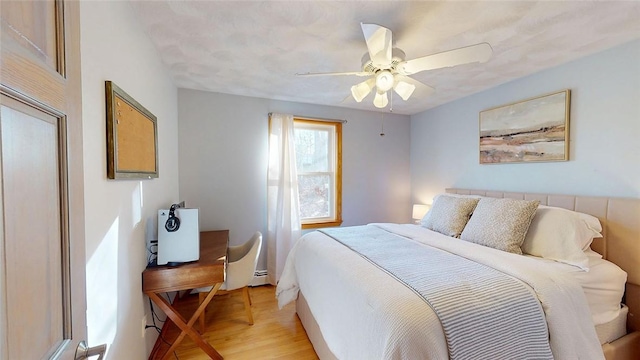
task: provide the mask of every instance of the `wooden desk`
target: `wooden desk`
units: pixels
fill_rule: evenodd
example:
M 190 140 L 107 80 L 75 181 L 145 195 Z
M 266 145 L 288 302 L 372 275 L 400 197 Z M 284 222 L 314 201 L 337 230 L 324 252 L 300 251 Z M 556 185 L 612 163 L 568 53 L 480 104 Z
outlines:
M 226 258 L 229 235 L 229 230 L 200 232 L 200 260 L 175 267 L 162 266 L 147 268 L 142 274 L 142 291 L 158 306 L 164 311 L 168 318 L 172 320 L 180 329 L 181 333 L 161 359 L 168 359 L 185 336 L 189 335 L 199 347 L 213 359 L 222 359 L 221 355 L 209 344 L 201 336 L 193 327 L 196 321 L 225 280 Z M 159 295 L 163 293 L 209 286 L 213 287 L 189 320 L 185 320 L 172 306 L 168 301 Z

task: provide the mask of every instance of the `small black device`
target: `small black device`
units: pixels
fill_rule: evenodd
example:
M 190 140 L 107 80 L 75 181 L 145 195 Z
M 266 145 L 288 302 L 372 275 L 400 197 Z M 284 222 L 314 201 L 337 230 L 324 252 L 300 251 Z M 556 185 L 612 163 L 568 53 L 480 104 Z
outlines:
M 165 223 L 165 229 L 169 232 L 173 232 L 177 231 L 180 227 L 180 220 L 175 214 L 175 210 L 181 206 L 178 204 L 172 204 L 170 208 L 168 217 Z

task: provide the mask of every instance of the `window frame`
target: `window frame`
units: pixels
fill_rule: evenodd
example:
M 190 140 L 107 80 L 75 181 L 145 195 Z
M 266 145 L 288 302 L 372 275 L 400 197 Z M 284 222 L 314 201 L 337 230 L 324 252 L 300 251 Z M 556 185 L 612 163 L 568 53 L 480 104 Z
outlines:
M 297 124 L 306 124 L 333 128 L 333 132 L 335 137 L 335 145 L 333 162 L 335 167 L 333 171 L 334 176 L 332 180 L 333 184 L 334 203 L 334 216 L 328 219 L 312 218 L 309 220 L 303 220 L 301 217 L 301 225 L 302 229 L 311 229 L 325 227 L 332 227 L 339 226 L 343 223 L 342 216 L 342 122 L 338 121 L 317 120 L 304 118 L 294 117 L 294 130 Z M 298 176 L 300 175 L 299 169 L 296 169 Z

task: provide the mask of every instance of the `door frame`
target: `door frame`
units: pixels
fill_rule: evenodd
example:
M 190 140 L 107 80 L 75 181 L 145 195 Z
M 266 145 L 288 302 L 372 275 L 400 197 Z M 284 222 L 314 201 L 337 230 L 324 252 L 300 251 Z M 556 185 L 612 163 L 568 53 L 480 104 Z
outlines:
M 80 5 L 79 1 L 55 0 L 57 48 L 57 70 L 41 65 L 41 61 L 14 42 L 2 41 L 1 58 L 0 93 L 30 106 L 58 117 L 62 131 L 59 139 L 60 149 L 61 202 L 62 230 L 68 250 L 63 256 L 67 282 L 63 286 L 65 308 L 70 309 L 64 316 L 66 325 L 63 332 L 68 341 L 53 358 L 66 359 L 74 359 L 76 348 L 79 342 L 87 338 L 86 313 L 86 265 L 85 242 L 83 153 L 81 69 L 80 48 Z

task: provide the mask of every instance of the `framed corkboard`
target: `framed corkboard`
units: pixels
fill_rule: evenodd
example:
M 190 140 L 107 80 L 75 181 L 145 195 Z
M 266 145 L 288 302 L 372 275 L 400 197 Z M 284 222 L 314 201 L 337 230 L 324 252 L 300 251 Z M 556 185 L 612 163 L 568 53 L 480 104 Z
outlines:
M 120 88 L 110 81 L 105 81 L 106 99 L 107 141 L 107 174 L 109 179 L 149 179 L 158 177 L 157 118 Z

